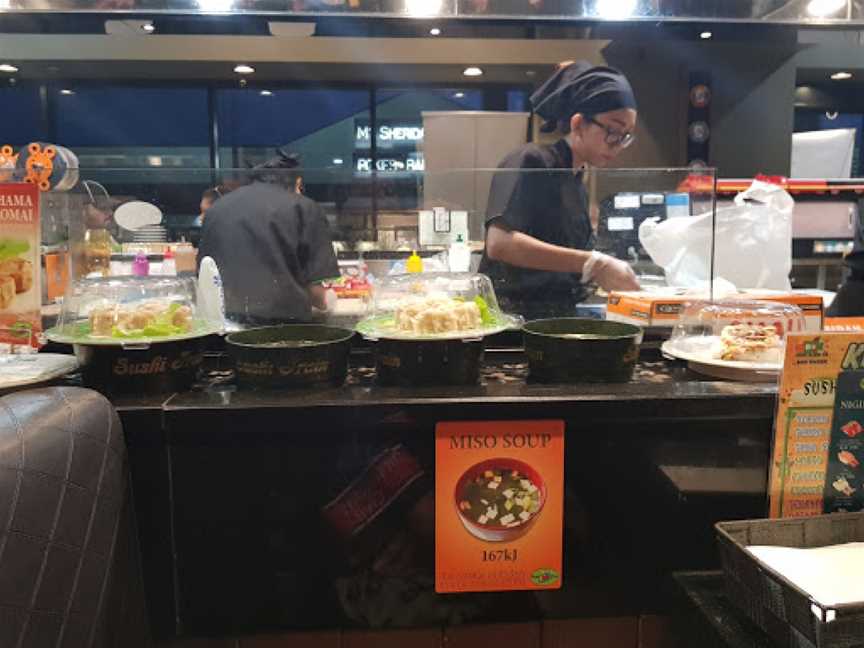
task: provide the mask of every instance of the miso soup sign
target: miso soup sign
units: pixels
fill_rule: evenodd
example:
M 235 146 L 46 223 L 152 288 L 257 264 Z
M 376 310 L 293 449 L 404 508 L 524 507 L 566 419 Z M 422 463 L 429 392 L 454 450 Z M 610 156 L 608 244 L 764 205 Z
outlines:
M 486 422 L 441 422 L 436 429 L 436 593 L 550 589 L 559 589 L 562 583 L 563 504 L 564 492 L 564 421 L 492 421 Z
M 35 184 L 13 183 L 0 185 L 0 343 L 6 344 L 38 346 L 38 335 L 41 329 L 40 232 L 39 191 Z

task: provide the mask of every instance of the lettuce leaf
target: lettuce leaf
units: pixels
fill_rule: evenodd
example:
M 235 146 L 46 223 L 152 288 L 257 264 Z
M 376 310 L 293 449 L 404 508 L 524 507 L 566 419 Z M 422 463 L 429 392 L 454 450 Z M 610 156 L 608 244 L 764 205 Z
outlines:
M 29 251 L 30 247 L 29 242 L 22 239 L 2 238 L 0 241 L 0 261 L 11 259 Z

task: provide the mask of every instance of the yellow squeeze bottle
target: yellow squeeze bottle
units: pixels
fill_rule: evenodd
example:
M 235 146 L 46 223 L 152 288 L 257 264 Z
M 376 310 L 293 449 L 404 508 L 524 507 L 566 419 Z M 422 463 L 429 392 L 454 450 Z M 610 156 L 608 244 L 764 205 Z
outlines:
M 416 251 L 412 251 L 411 255 L 408 259 L 406 263 L 406 271 L 409 273 L 423 273 L 423 263 L 421 257 L 417 255 Z

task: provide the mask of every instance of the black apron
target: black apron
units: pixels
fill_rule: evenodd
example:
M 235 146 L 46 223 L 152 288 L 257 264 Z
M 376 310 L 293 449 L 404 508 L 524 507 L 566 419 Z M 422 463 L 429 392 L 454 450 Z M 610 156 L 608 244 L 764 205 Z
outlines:
M 311 306 L 307 285 L 339 276 L 339 270 L 323 210 L 314 201 L 273 184 L 255 182 L 232 192 L 216 201 L 209 211 L 204 222 L 198 260 L 210 255 L 216 263 L 222 278 L 227 318 L 246 325 L 264 325 L 311 320 Z
M 562 139 L 552 146 L 526 145 L 509 154 L 499 166 L 500 171 L 493 177 L 486 215 L 486 226 L 498 223 L 509 229 L 521 232 L 548 243 L 573 249 L 590 250 L 594 248 L 594 234 L 590 223 L 588 193 L 582 181 L 582 174 L 574 174 L 572 170 L 572 153 L 566 140 Z M 586 300 L 588 295 L 579 274 L 548 272 L 520 268 L 490 259 L 484 254 L 479 270 L 492 278 L 500 304 L 505 311 L 518 313 L 530 319 L 574 315 L 576 303 Z

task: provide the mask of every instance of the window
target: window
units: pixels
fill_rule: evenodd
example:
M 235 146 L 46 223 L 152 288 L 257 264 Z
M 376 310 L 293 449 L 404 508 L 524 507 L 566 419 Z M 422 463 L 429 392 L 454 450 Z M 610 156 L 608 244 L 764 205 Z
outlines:
M 206 168 L 210 166 L 207 94 L 206 88 L 148 88 L 113 86 L 53 87 L 49 88 L 54 104 L 54 119 L 57 142 L 76 151 L 83 169 L 125 168 Z
M 0 105 L 3 111 L 3 118 L 0 122 L 0 146 L 9 145 L 17 151 L 23 146 L 34 141 L 45 141 L 47 137 L 42 119 L 42 114 L 39 85 L 18 83 L 18 85 L 0 88 Z

